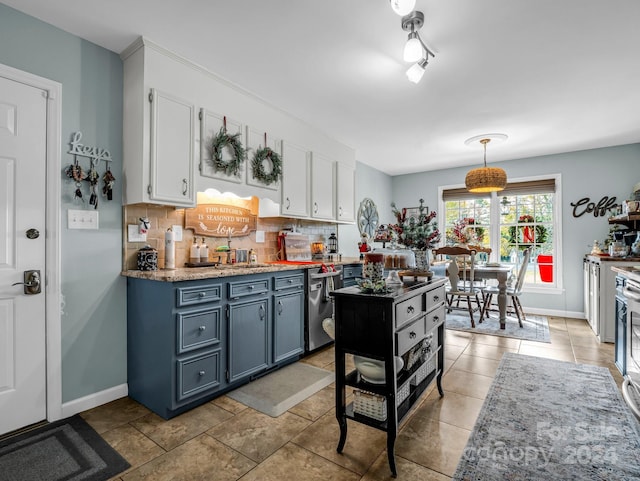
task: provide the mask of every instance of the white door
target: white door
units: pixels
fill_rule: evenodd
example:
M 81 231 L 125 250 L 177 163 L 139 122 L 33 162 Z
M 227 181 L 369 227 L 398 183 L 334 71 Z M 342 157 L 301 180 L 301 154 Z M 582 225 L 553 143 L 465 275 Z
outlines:
M 45 193 L 47 99 L 44 91 L 0 76 L 0 434 L 46 419 L 46 379 L 45 304 L 44 284 L 45 274 Z M 23 271 L 40 270 L 41 294 L 24 294 L 24 286 L 11 284 L 23 282 Z

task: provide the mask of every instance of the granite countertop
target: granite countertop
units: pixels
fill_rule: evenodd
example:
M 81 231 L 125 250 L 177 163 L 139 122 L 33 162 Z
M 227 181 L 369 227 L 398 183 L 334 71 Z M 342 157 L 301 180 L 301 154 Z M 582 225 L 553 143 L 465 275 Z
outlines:
M 633 279 L 640 282 L 640 265 L 636 265 L 634 266 L 612 266 L 611 269 L 615 272 L 617 272 L 625 277 Z
M 161 269 L 154 271 L 126 270 L 121 272 L 121 276 L 166 282 L 173 282 L 235 276 L 296 270 L 318 268 L 323 261 L 318 260 L 318 264 L 293 264 L 261 263 L 251 266 L 247 265 L 223 264 L 218 266 L 208 267 L 186 267 L 169 270 Z M 339 261 L 324 261 L 325 264 L 344 265 L 361 263 L 362 261 L 357 258 L 343 258 Z
M 606 255 L 596 255 L 588 254 L 584 256 L 593 260 L 598 260 L 601 262 L 613 261 L 618 262 L 631 262 L 640 263 L 640 257 L 629 257 L 631 256 L 623 257 L 617 257 Z

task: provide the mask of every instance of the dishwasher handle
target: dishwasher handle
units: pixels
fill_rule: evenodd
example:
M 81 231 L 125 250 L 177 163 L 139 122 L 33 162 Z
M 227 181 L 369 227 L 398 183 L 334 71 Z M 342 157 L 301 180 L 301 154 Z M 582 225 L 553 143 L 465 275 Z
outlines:
M 343 273 L 342 272 L 341 270 L 336 270 L 338 271 L 323 273 L 310 273 L 310 276 L 309 274 L 311 280 L 317 280 L 326 279 L 326 278 L 339 276 Z

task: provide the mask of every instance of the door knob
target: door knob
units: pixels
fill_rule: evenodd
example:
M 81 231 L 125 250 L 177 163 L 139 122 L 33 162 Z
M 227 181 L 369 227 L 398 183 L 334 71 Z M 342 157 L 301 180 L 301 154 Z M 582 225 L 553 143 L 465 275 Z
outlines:
M 41 278 L 39 270 L 28 270 L 24 271 L 23 278 L 24 282 L 13 283 L 12 286 L 20 285 L 24 285 L 24 294 L 28 295 L 32 295 L 41 293 Z

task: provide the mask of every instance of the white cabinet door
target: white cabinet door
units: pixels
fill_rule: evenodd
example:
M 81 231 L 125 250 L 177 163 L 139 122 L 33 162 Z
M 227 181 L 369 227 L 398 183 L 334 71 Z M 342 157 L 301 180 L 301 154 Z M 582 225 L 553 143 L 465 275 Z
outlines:
M 195 206 L 195 192 L 193 180 L 195 105 L 155 89 L 151 89 L 150 99 L 151 103 L 150 170 L 149 199 L 169 205 L 184 206 Z
M 335 162 L 323 155 L 314 153 L 311 162 L 311 216 L 318 219 L 335 220 L 335 197 L 334 192 L 335 180 L 334 170 Z
M 337 220 L 343 222 L 355 222 L 355 168 L 346 164 L 337 162 L 337 191 L 336 195 L 337 201 Z
M 309 217 L 309 175 L 310 171 L 309 162 L 309 152 L 304 149 L 289 142 L 284 141 L 283 144 L 282 169 L 283 173 L 282 180 L 282 197 L 281 214 L 285 216 L 304 217 Z

